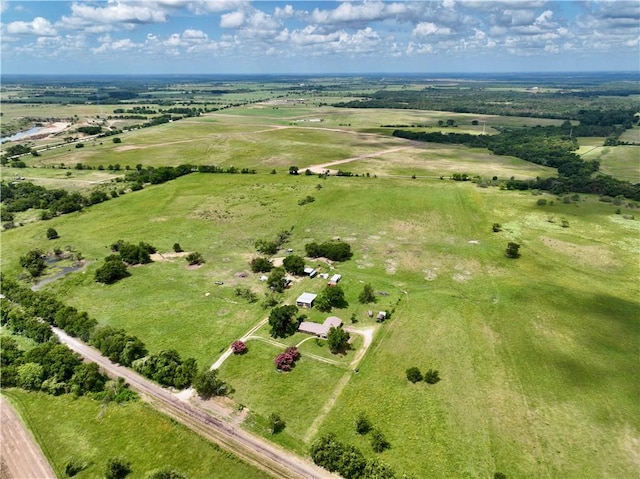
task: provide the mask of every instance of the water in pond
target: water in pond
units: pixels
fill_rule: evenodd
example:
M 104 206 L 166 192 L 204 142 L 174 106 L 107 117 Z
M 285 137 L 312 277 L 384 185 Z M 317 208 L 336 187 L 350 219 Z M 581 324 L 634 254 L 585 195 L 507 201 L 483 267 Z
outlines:
M 37 133 L 43 128 L 41 127 L 32 127 L 31 129 L 24 131 L 19 132 L 14 134 L 14 135 L 8 137 L 0 138 L 0 143 L 3 143 L 7 141 L 16 141 L 21 139 L 24 137 L 32 135 Z

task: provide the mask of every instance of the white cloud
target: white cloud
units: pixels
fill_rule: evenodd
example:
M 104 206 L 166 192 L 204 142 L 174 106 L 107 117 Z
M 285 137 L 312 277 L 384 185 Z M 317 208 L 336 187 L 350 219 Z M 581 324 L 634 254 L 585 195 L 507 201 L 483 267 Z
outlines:
M 36 17 L 33 21 L 29 22 L 19 21 L 12 22 L 6 25 L 6 30 L 8 34 L 17 35 L 56 36 L 57 35 L 57 31 L 49 21 L 42 17 Z
M 415 27 L 411 33 L 412 36 L 422 37 L 432 35 L 447 35 L 451 34 L 451 29 L 447 27 L 440 27 L 433 23 L 429 22 L 421 22 Z
M 244 13 L 241 11 L 237 11 L 231 13 L 223 14 L 221 18 L 220 25 L 222 28 L 226 28 L 230 29 L 237 28 L 241 27 L 244 23 L 245 17 Z

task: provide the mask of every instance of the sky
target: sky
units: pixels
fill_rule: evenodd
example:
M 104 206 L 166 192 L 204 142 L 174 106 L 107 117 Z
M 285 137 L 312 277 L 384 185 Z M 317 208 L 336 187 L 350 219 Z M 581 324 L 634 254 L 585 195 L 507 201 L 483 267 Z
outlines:
M 0 66 L 3 74 L 304 74 L 534 72 L 577 71 L 640 71 L 640 1 L 457 0 L 385 1 L 377 0 L 351 1 L 149 0 L 112 0 L 108 1 L 0 1 Z

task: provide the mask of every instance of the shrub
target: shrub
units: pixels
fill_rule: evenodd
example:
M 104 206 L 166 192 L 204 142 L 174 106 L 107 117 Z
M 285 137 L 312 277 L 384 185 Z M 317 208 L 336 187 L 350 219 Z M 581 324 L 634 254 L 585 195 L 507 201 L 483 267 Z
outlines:
M 387 440 L 383 433 L 377 429 L 373 429 L 371 435 L 371 444 L 374 452 L 380 453 L 389 448 L 391 444 Z
M 234 354 L 238 355 L 243 354 L 247 352 L 247 347 L 246 345 L 243 341 L 237 340 L 232 343 L 231 348 Z
M 492 227 L 492 231 L 495 232 L 500 232 L 502 229 L 501 224 L 497 223 L 493 223 Z
M 278 370 L 285 371 L 289 371 L 295 366 L 295 362 L 300 358 L 300 353 L 296 347 L 293 346 L 288 348 L 282 353 L 276 356 L 274 361 Z
M 270 427 L 271 435 L 280 433 L 284 429 L 286 425 L 285 421 L 281 418 L 279 414 L 275 413 L 271 413 L 268 418 Z
M 60 238 L 59 237 L 59 235 L 57 232 L 54 228 L 48 228 L 46 233 L 47 239 L 51 240 Z
M 356 432 L 360 435 L 365 435 L 371 430 L 372 426 L 368 418 L 361 412 L 355 420 L 355 426 Z
M 520 256 L 519 250 L 520 246 L 519 244 L 513 242 L 509 242 L 505 253 L 508 258 L 519 258 Z
M 85 461 L 76 457 L 72 457 L 65 465 L 65 475 L 68 477 L 72 477 L 74 476 L 88 467 L 88 463 Z
M 538 199 L 536 203 L 539 206 L 543 206 L 547 205 L 547 200 L 545 199 Z
M 130 276 L 130 274 L 125 265 L 118 257 L 110 257 L 110 259 L 106 260 L 103 266 L 97 269 L 95 273 L 95 281 L 106 284 L 112 284 L 123 278 Z
M 406 370 L 406 375 L 407 379 L 413 383 L 416 383 L 422 381 L 423 379 L 422 373 L 420 371 L 417 367 L 411 367 Z
M 107 462 L 105 473 L 105 479 L 122 479 L 128 475 L 131 471 L 131 466 L 130 462 L 122 458 L 110 458 Z
M 250 265 L 251 271 L 255 273 L 264 272 L 270 272 L 274 267 L 272 263 L 268 258 L 262 257 L 256 257 L 251 260 Z
M 183 250 L 180 244 L 178 243 L 174 243 L 173 248 L 174 252 L 177 253 L 183 252 Z
M 424 377 L 425 381 L 429 384 L 435 384 L 440 381 L 439 372 L 436 370 L 429 369 L 425 374 Z
M 193 266 L 194 265 L 200 265 L 204 263 L 205 261 L 201 254 L 197 252 L 193 252 L 189 254 L 188 254 L 185 258 L 189 265 Z

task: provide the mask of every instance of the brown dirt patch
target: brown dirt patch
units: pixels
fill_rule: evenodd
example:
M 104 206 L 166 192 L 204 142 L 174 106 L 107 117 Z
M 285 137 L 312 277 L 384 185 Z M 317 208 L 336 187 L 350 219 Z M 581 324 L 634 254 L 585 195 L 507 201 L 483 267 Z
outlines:
M 177 258 L 181 258 L 187 256 L 191 252 L 168 252 L 164 253 L 155 253 L 150 255 L 150 258 L 155 262 L 170 261 Z
M 116 147 L 114 150 L 117 152 L 122 152 L 134 150 L 141 149 L 141 147 L 132 145 L 124 145 L 122 146 Z

